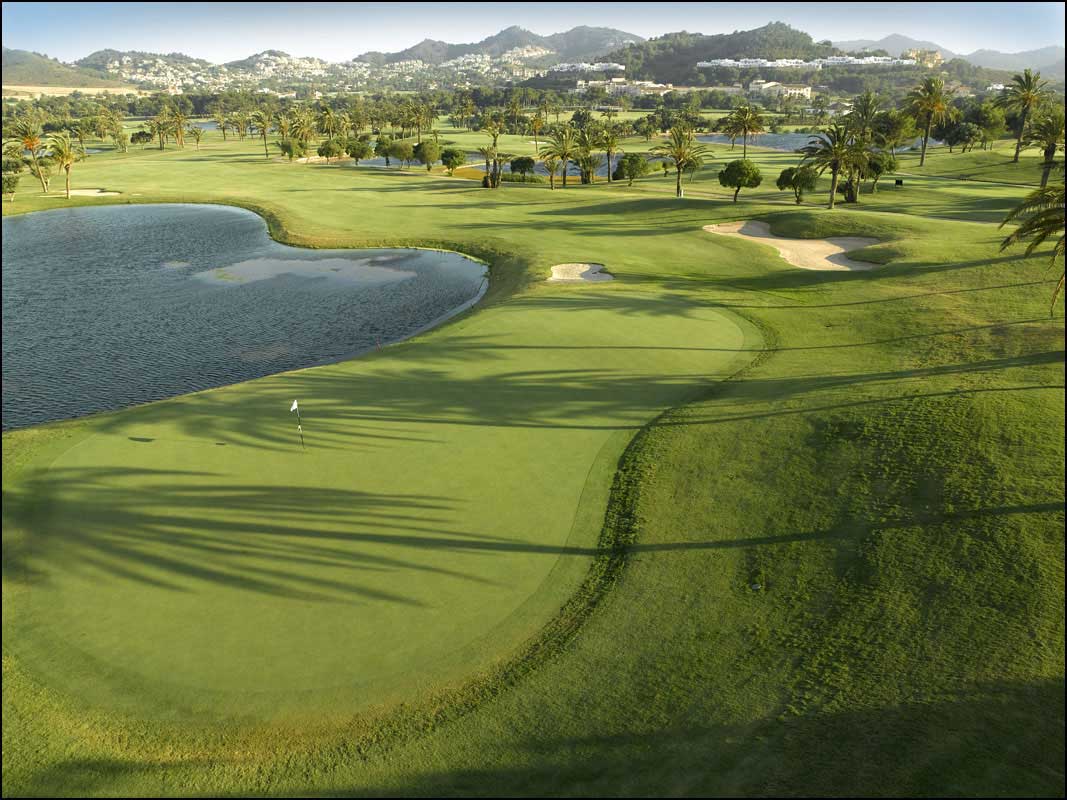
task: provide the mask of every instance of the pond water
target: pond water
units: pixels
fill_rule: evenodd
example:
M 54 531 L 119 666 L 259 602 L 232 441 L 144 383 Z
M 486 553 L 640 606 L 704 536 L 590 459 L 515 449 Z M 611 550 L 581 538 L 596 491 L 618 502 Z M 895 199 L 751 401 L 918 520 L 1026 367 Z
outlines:
M 409 336 L 471 305 L 482 295 L 487 283 L 485 267 L 458 254 L 414 249 L 308 250 L 280 245 L 269 238 L 264 220 L 249 211 L 224 206 L 168 204 L 61 209 L 3 218 L 2 308 L 3 312 L 2 415 L 5 429 L 109 410 L 335 360 Z
M 808 144 L 812 138 L 816 138 L 817 134 L 803 133 L 785 133 L 775 134 L 767 133 L 749 139 L 749 145 L 763 148 L 788 152 L 794 152 Z M 730 139 L 720 134 L 699 135 L 697 139 L 702 142 L 714 144 L 730 144 Z M 910 146 L 899 148 L 898 152 L 919 147 L 922 139 L 916 139 L 914 143 Z M 737 139 L 732 152 L 740 154 L 742 150 L 742 139 Z M 930 146 L 941 144 L 931 139 Z

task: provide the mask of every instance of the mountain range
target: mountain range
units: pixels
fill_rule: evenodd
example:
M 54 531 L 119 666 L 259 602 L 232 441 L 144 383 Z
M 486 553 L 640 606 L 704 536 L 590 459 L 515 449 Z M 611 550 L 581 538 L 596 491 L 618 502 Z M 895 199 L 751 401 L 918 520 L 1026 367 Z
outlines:
M 465 55 L 484 55 L 498 57 L 511 50 L 529 47 L 552 51 L 553 55 L 549 60 L 555 62 L 591 61 L 620 46 L 646 41 L 640 36 L 611 28 L 582 26 L 547 36 L 542 36 L 517 26 L 511 26 L 477 43 L 453 44 L 438 40 L 425 39 L 412 47 L 394 53 L 368 52 L 358 56 L 355 60 L 379 64 L 410 60 L 418 60 L 435 65 Z
M 910 49 L 933 50 L 939 51 L 945 60 L 960 58 L 976 66 L 1004 70 L 1018 70 L 1029 68 L 1041 71 L 1051 77 L 1063 77 L 1065 50 L 1063 46 L 1051 46 L 1014 53 L 1007 53 L 983 48 L 967 54 L 954 52 L 934 42 L 913 39 L 899 34 L 892 34 L 878 40 L 865 39 L 846 41 L 834 41 L 834 46 L 843 51 L 884 50 L 895 56 Z

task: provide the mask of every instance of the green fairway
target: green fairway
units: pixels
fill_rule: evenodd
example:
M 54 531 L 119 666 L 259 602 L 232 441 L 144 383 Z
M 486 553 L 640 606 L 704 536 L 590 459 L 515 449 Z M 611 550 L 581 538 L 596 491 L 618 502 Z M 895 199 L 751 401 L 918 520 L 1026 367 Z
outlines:
M 932 153 L 923 169 L 903 158 L 904 187 L 883 184 L 856 207 L 822 208 L 825 182 L 799 207 L 773 181 L 797 156 L 750 147 L 765 180 L 734 203 L 714 175 L 742 150 L 720 145 L 677 201 L 672 177 L 557 189 L 507 184 L 495 191 L 435 172 L 292 164 L 264 156 L 259 140 L 223 142 L 210 132 L 201 150 L 106 152 L 75 165 L 72 185 L 120 191 L 118 198 L 71 198 L 70 206 L 115 202 L 223 202 L 258 210 L 281 241 L 313 247 L 388 245 L 450 247 L 490 262 L 490 291 L 475 309 L 438 329 L 371 355 L 85 419 L 4 434 L 4 794 L 635 795 L 1062 795 L 1064 656 L 1064 340 L 1062 303 L 1050 320 L 1048 253 L 1000 252 L 997 223 L 1041 173 L 1036 155 Z M 793 237 L 870 236 L 881 242 L 858 255 L 883 266 L 859 273 L 792 269 L 771 247 L 705 233 L 703 225 L 755 217 Z M 544 283 L 553 263 L 602 262 L 616 280 L 594 285 Z M 67 205 L 24 180 L 8 214 Z M 294 398 L 304 411 L 305 451 L 287 409 Z M 959 178 L 983 168 L 997 183 Z

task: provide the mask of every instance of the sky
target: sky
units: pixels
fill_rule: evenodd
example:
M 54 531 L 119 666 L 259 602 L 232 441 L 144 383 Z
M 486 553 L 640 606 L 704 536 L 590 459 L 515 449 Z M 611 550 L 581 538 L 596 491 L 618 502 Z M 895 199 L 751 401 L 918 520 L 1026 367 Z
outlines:
M 985 48 L 1013 52 L 1064 43 L 1064 3 L 754 3 L 478 3 L 465 10 L 463 3 L 224 3 L 113 3 L 3 2 L 3 46 L 43 53 L 70 62 L 102 48 L 168 53 L 179 52 L 218 63 L 238 59 L 268 49 L 342 62 L 370 50 L 399 51 L 429 37 L 455 43 L 475 42 L 514 24 L 544 36 L 582 25 L 614 27 L 646 38 L 680 30 L 710 34 L 755 28 L 777 19 L 823 40 L 878 39 L 893 32 L 934 42 L 959 54 Z

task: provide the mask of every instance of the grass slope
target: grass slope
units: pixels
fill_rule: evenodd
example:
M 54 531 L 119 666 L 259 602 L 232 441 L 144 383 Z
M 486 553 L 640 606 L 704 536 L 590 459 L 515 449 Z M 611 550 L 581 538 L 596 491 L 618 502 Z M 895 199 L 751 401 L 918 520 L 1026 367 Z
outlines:
M 4 794 L 941 794 L 1063 795 L 1063 325 L 1048 318 L 1046 258 L 999 253 L 995 220 L 1025 189 L 930 177 L 864 199 L 863 210 L 798 208 L 762 188 L 737 205 L 703 172 L 681 203 L 663 178 L 558 191 L 509 185 L 494 193 L 438 176 L 266 162 L 251 143 L 211 144 L 202 151 L 95 156 L 76 167 L 76 185 L 116 188 L 132 201 L 191 200 L 240 203 L 264 212 L 276 235 L 301 244 L 447 244 L 491 259 L 494 283 L 480 311 L 376 357 L 266 379 L 80 422 L 4 435 Z M 816 273 L 788 268 L 769 247 L 704 234 L 703 224 L 756 216 L 790 236 L 871 235 L 883 241 L 862 255 L 888 266 L 866 273 Z M 376 630 L 422 670 L 411 682 L 380 680 L 361 693 L 350 670 L 367 663 L 360 647 L 347 656 L 344 609 L 371 607 L 391 616 Z M 294 480 L 308 459 L 256 422 L 294 392 L 322 399 L 313 449 L 332 459 L 329 469 Z M 177 696 L 155 668 L 168 651 L 139 642 L 155 624 L 214 663 L 172 663 L 199 672 L 182 716 L 162 712 Z M 298 638 L 310 657 L 281 659 L 266 672 L 248 666 L 238 610 L 252 623 Z M 595 287 L 554 287 L 537 282 L 553 262 L 603 261 L 619 280 Z M 496 621 L 493 634 L 445 665 L 417 645 Z M 426 540 L 506 532 L 520 553 L 473 548 L 458 540 L 428 553 Z M 305 706 L 299 681 L 322 667 L 348 682 Z M 336 560 L 394 558 L 390 573 L 346 572 Z M 257 681 L 273 684 L 272 714 L 241 692 Z M 501 620 L 500 597 L 529 596 L 529 613 Z M 420 599 L 421 607 L 365 596 L 343 603 L 362 587 Z M 440 632 L 424 623 L 436 602 L 457 609 Z M 212 569 L 290 590 L 287 595 L 204 573 Z M 16 211 L 61 204 L 23 192 Z M 678 406 L 649 425 L 614 464 L 633 433 L 664 406 Z M 597 552 L 593 545 L 613 473 L 614 485 Z M 131 661 L 140 665 L 143 686 L 122 682 Z M 768 172 L 786 155 L 753 151 Z M 488 582 L 425 572 L 438 565 Z M 302 486 L 326 482 L 329 490 L 309 498 Z M 201 615 L 228 636 L 207 636 Z M 543 554 L 578 542 L 583 552 Z

